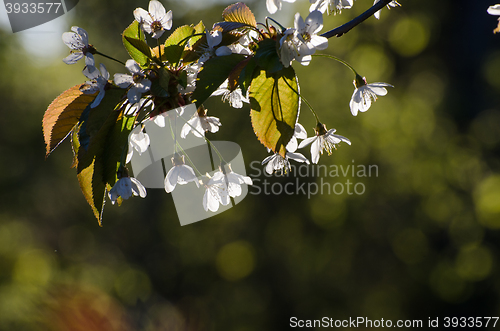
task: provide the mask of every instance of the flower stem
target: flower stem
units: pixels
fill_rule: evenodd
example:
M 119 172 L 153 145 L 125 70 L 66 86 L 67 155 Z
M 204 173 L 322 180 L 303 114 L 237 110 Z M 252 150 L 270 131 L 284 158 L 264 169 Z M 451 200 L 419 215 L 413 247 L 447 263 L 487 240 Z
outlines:
M 157 43 L 159 56 L 159 60 L 163 67 L 162 55 L 161 52 L 161 47 L 159 39 L 157 39 Z
M 109 59 L 110 59 L 123 65 L 125 65 L 125 63 L 121 61 L 109 56 L 102 53 L 98 51 L 96 51 L 95 54 L 97 54 Z
M 286 29 L 285 27 L 278 22 L 272 18 L 270 17 L 266 17 L 265 20 L 266 18 L 266 23 L 269 30 L 268 20 L 270 20 L 277 24 L 282 30 L 283 31 L 287 30 Z
M 350 31 L 352 29 L 370 17 L 385 6 L 389 4 L 393 0 L 381 0 L 375 4 L 366 11 L 357 17 L 350 21 L 334 29 L 321 34 L 322 37 L 330 38 L 335 36 L 339 37 Z
M 345 61 L 339 58 L 332 55 L 324 54 L 313 54 L 312 56 L 324 57 L 332 59 L 337 61 L 343 64 L 347 67 L 356 75 L 358 75 L 357 71 L 348 63 Z
M 292 89 L 309 108 L 315 117 L 316 121 L 319 122 L 320 122 L 319 117 L 315 111 L 314 110 L 311 104 L 295 89 L 285 80 L 284 80 L 287 85 Z

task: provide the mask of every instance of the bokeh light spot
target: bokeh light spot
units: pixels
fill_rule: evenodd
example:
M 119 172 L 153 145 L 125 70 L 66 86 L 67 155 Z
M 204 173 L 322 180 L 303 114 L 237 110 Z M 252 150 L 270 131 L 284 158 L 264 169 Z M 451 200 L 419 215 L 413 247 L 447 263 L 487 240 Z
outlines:
M 474 193 L 476 211 L 479 218 L 480 223 L 489 228 L 496 229 L 500 228 L 500 175 L 494 175 L 485 179 L 479 184 Z
M 389 35 L 389 41 L 393 49 L 400 54 L 408 57 L 417 55 L 423 51 L 428 46 L 430 37 L 430 32 L 427 23 L 420 18 L 414 17 L 403 17 L 396 22 Z
M 245 241 L 236 241 L 223 246 L 219 251 L 216 257 L 216 264 L 219 274 L 225 279 L 231 281 L 236 281 L 246 277 L 252 272 L 255 266 L 255 259 L 252 245 Z
M 469 245 L 463 248 L 462 248 L 457 257 L 456 262 L 456 266 L 457 272 L 463 279 L 471 281 L 480 281 L 487 277 L 491 271 L 493 263 L 493 257 L 491 252 L 486 247 L 475 245 Z

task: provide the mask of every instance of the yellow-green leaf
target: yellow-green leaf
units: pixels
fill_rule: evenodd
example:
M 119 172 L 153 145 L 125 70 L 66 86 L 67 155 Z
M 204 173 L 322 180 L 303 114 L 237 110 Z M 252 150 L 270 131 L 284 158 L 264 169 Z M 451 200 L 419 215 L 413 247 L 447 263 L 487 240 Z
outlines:
M 46 157 L 67 137 L 73 128 L 78 122 L 82 113 L 85 109 L 94 99 L 96 94 L 91 95 L 82 93 L 79 88 L 80 84 L 67 90 L 57 97 L 48 107 L 44 115 L 42 124 L 43 126 L 44 139 L 46 144 Z
M 135 40 L 141 41 L 145 43 L 145 37 L 143 32 L 140 27 L 138 22 L 134 20 L 124 31 L 122 35 L 122 41 L 127 51 L 131 57 L 133 59 L 141 66 L 146 66 L 149 62 L 149 57 L 143 53 L 147 52 L 144 48 L 144 44 L 134 46 L 130 41 L 130 39 Z M 140 50 L 135 46 L 139 46 L 142 50 Z
M 298 82 L 292 67 L 288 67 L 269 76 L 263 68 L 259 73 L 252 81 L 250 88 L 251 116 L 252 126 L 257 137 L 263 145 L 285 157 L 286 150 L 286 146 L 293 135 L 300 108 L 299 89 Z
M 229 22 L 241 23 L 245 24 L 249 26 L 256 27 L 257 23 L 254 15 L 248 7 L 243 2 L 239 2 L 229 6 L 224 10 L 222 14 L 224 21 Z

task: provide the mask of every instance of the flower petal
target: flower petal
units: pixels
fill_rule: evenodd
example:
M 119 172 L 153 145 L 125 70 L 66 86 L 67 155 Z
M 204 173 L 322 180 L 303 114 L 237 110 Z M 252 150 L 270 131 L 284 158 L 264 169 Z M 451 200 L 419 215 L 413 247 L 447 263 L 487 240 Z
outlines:
M 141 197 L 141 198 L 145 198 L 147 193 L 145 188 L 140 181 L 133 177 L 130 178 L 130 179 L 132 183 L 132 191 L 137 197 L 137 195 Z
M 299 145 L 298 147 L 299 149 L 304 147 L 310 144 L 315 140 L 319 138 L 317 136 L 313 136 L 308 138 L 307 138 L 302 141 Z
M 83 52 L 74 52 L 70 54 L 65 58 L 64 57 L 63 62 L 67 64 L 74 64 L 79 60 L 83 58 Z
M 128 70 L 133 74 L 137 74 L 141 72 L 141 69 L 137 62 L 132 59 L 128 59 L 130 60 L 127 60 L 125 65 Z
M 287 158 L 288 158 L 297 162 L 304 163 L 304 162 L 308 164 L 309 164 L 309 161 L 303 154 L 299 153 L 287 152 L 289 153 L 286 153 Z
M 272 14 L 276 13 L 277 11 L 281 9 L 281 0 L 266 0 L 266 6 L 269 13 Z
M 142 8 L 136 8 L 133 13 L 134 17 L 137 22 L 141 23 L 147 20 L 151 20 L 151 18 L 148 12 Z
M 114 80 L 115 84 L 121 88 L 126 88 L 132 84 L 133 82 L 133 77 L 129 75 L 125 74 L 117 73 L 115 74 L 114 75 Z
M 167 193 L 171 193 L 175 188 L 178 180 L 178 175 L 180 170 L 178 166 L 173 166 L 166 175 L 164 183 L 165 190 Z
M 321 142 L 319 138 L 318 137 L 311 145 L 311 159 L 312 163 L 317 164 L 319 160 L 321 149 Z
M 165 16 L 166 12 L 166 11 L 164 7 L 159 1 L 155 0 L 151 0 L 148 7 L 148 10 L 154 21 L 160 20 Z
M 497 5 L 490 6 L 487 11 L 489 13 L 487 14 L 494 15 L 500 15 L 500 4 L 495 4 Z

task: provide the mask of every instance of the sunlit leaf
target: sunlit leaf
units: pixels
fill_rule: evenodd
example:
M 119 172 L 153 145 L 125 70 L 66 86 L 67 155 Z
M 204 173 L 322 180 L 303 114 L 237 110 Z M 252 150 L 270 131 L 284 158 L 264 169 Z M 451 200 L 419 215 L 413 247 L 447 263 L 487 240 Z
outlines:
M 117 134 L 115 126 L 122 128 L 124 124 L 119 121 L 120 117 L 120 112 L 116 108 L 123 96 L 124 91 L 119 89 L 112 89 L 107 91 L 105 97 L 97 107 L 89 111 L 87 116 L 85 117 L 77 134 L 73 136 L 73 149 L 77 156 L 77 175 L 81 189 L 95 216 L 101 225 L 102 212 L 104 205 L 104 201 L 106 190 L 106 185 L 113 185 L 115 180 L 117 163 L 116 158 L 117 149 L 121 152 L 126 147 L 121 148 L 113 141 L 120 140 L 125 147 L 128 144 L 126 139 L 121 138 L 121 128 Z M 114 151 L 110 152 L 110 145 L 113 145 Z
M 181 46 L 184 46 L 184 42 L 186 42 L 190 39 L 188 38 L 194 34 L 195 34 L 195 28 L 191 26 L 185 25 L 180 27 L 179 27 L 175 30 L 172 33 L 165 42 L 164 45 L 167 47 L 173 45 L 178 45 L 181 41 L 183 42 Z
M 248 27 L 248 25 L 244 23 L 234 22 L 218 22 L 214 24 L 213 28 L 216 29 L 216 28 L 221 30 L 224 34 L 225 33 L 238 29 L 246 27 Z
M 175 66 L 179 63 L 183 53 L 186 45 L 192 35 L 195 34 L 195 29 L 191 26 L 184 25 L 176 29 L 168 38 L 165 43 L 165 47 L 164 52 L 166 60 L 170 63 Z
M 183 56 L 183 63 L 188 64 L 198 60 L 202 54 L 199 51 L 200 46 L 206 43 L 205 24 L 201 21 L 194 27 L 194 36 L 189 41 L 189 46 L 186 50 L 185 54 Z
M 137 50 L 147 57 L 148 59 L 152 59 L 152 55 L 151 48 L 144 41 L 134 38 L 129 37 L 125 35 L 124 34 L 124 39 L 129 43 Z M 142 65 L 143 64 L 138 62 L 138 63 Z
M 96 94 L 90 95 L 82 93 L 79 89 L 80 85 L 77 85 L 67 90 L 60 95 L 50 104 L 43 117 L 43 129 L 46 146 L 46 157 L 67 137 L 73 128 L 78 122 L 83 111 L 94 99 Z
M 251 114 L 252 125 L 255 133 L 261 143 L 275 152 L 279 152 L 284 158 L 286 151 L 285 147 L 293 135 L 296 122 L 299 114 L 300 102 L 298 94 L 299 90 L 298 82 L 292 67 L 290 67 L 268 76 L 265 70 L 261 70 L 257 76 L 252 81 L 250 88 Z
M 136 40 L 141 41 L 145 44 L 145 37 L 143 32 L 140 27 L 138 22 L 134 20 L 124 31 L 122 35 L 122 41 L 127 51 L 133 60 L 134 59 L 140 66 L 144 66 L 149 63 L 149 59 L 147 55 L 145 55 L 146 49 L 140 50 L 129 41 L 132 40 Z M 138 47 L 143 47 L 142 45 Z
M 254 15 L 248 7 L 243 2 L 239 2 L 229 6 L 224 10 L 222 14 L 224 21 L 228 22 L 232 22 L 243 23 L 249 26 L 256 27 L 257 23 Z

